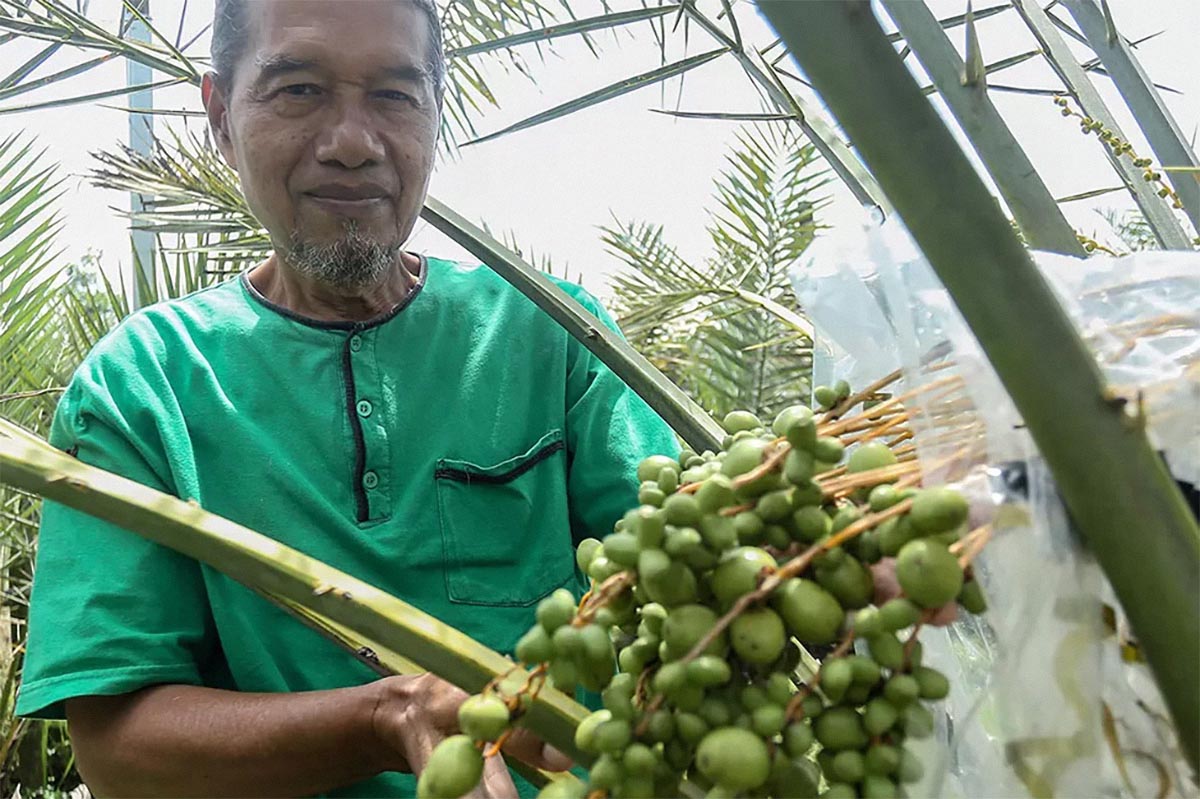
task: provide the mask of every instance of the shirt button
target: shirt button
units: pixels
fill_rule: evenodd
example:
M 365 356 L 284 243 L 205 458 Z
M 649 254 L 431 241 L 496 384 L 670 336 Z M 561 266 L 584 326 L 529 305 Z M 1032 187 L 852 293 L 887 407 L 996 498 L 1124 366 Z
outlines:
M 372 404 L 367 400 L 359 400 L 356 406 L 357 413 L 362 417 L 366 418 L 370 416 L 373 410 Z
M 372 471 L 368 471 L 363 474 L 362 483 L 366 489 L 374 489 L 378 484 L 378 477 L 376 473 Z
M 361 336 L 357 335 L 353 335 L 350 339 L 350 349 L 355 352 L 360 351 L 363 345 Z

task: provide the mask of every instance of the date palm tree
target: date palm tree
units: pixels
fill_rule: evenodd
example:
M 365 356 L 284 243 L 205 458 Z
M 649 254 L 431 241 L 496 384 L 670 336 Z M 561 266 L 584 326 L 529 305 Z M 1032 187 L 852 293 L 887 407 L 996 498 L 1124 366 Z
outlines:
M 719 418 L 733 409 L 749 409 L 767 418 L 788 405 L 809 400 L 812 357 L 811 326 L 793 310 L 797 305 L 787 278 L 818 230 L 817 214 L 826 202 L 821 190 L 830 179 L 814 147 L 787 127 L 766 123 L 742 131 L 714 188 L 715 205 L 707 229 L 713 249 L 700 263 L 687 262 L 669 242 L 661 225 L 640 221 L 618 221 L 602 229 L 605 244 L 625 265 L 613 280 L 615 314 L 631 342 L 708 411 Z

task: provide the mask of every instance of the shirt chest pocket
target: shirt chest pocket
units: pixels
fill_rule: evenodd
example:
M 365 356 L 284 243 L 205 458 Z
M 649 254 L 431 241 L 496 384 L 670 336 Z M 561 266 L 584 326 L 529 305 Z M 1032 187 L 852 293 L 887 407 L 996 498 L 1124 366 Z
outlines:
M 447 458 L 438 461 L 435 476 L 440 525 L 444 552 L 446 588 L 450 601 L 466 604 L 518 606 L 531 605 L 574 577 L 573 552 L 568 514 L 565 449 L 561 430 L 552 430 L 523 453 L 485 465 Z

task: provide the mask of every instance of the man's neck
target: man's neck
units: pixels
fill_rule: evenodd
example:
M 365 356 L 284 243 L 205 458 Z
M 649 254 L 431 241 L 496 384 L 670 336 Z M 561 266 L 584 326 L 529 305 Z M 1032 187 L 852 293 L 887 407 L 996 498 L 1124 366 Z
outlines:
M 385 315 L 407 298 L 419 283 L 420 261 L 416 256 L 402 252 L 395 265 L 376 283 L 367 286 L 347 288 L 334 287 L 294 270 L 275 254 L 250 271 L 248 278 L 256 290 L 269 301 L 303 317 L 326 322 L 363 322 Z

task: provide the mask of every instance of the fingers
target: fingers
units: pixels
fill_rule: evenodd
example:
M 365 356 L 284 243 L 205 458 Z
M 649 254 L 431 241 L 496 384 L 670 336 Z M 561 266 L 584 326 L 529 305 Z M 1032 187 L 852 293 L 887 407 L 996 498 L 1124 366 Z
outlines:
M 522 728 L 515 728 L 503 747 L 505 753 L 531 766 L 549 771 L 563 771 L 574 765 L 571 759 L 543 741 L 529 730 Z
M 458 732 L 457 710 L 469 694 L 431 674 L 424 674 L 387 677 L 377 682 L 379 697 L 372 712 L 372 723 L 379 741 L 392 753 L 391 769 L 418 772 L 423 768 L 434 747 L 443 739 Z

